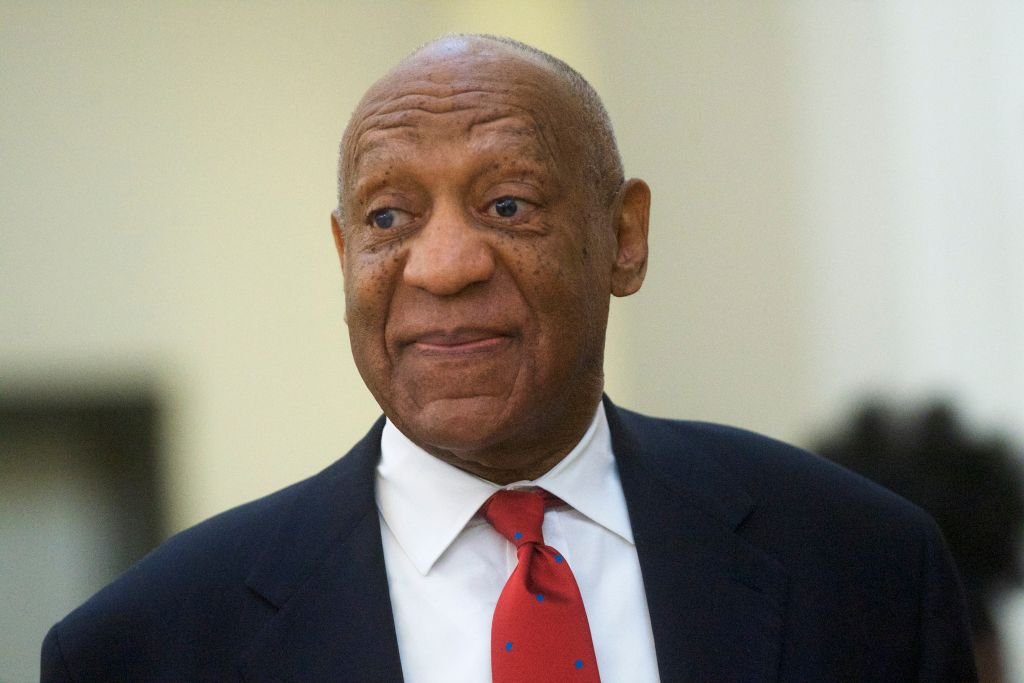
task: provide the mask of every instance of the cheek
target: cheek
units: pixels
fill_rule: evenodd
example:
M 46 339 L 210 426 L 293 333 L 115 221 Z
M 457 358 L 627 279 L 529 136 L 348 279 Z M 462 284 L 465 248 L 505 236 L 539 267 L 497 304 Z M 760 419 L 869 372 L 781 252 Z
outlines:
M 347 265 L 345 279 L 346 318 L 352 335 L 358 334 L 362 337 L 382 334 L 389 307 L 389 303 L 397 279 L 400 275 L 400 261 L 396 250 L 392 253 L 378 253 L 367 256 L 357 256 Z
M 514 245 L 508 252 L 509 266 L 513 271 L 533 316 L 537 319 L 545 335 L 551 337 L 550 342 L 557 343 L 574 335 L 587 334 L 593 325 L 601 326 L 600 310 L 606 305 L 607 295 L 603 295 L 600 274 L 593 266 L 595 258 L 592 253 L 584 254 L 582 246 L 566 244 L 553 248 L 551 244 Z

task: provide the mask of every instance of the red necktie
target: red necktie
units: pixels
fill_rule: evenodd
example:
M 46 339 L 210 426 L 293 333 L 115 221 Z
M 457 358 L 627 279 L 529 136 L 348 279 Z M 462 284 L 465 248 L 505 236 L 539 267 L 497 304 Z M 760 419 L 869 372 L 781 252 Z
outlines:
M 518 563 L 499 597 L 492 622 L 491 645 L 492 674 L 494 683 L 557 683 L 574 682 L 599 683 L 598 668 L 587 617 L 576 581 L 565 559 L 557 550 L 544 544 L 542 530 L 546 500 L 558 500 L 543 490 L 520 491 L 502 490 L 492 496 L 483 507 L 484 516 L 496 530 L 517 546 Z

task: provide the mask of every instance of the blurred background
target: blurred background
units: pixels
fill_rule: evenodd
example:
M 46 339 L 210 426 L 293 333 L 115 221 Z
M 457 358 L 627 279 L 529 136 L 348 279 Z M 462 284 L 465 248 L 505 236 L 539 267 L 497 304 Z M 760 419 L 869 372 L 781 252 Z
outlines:
M 1024 6 L 1012 0 L 711 2 L 503 1 L 61 3 L 0 1 L 0 681 L 33 681 L 39 642 L 48 626 L 161 539 L 210 515 L 310 475 L 344 453 L 379 413 L 350 360 L 344 323 L 342 283 L 329 230 L 337 144 L 349 115 L 365 88 L 411 49 L 444 32 L 479 31 L 509 35 L 555 54 L 579 69 L 603 95 L 616 127 L 628 174 L 645 178 L 653 189 L 650 272 L 642 292 L 613 304 L 606 369 L 608 393 L 620 404 L 655 414 L 733 423 L 809 447 L 843 427 L 866 398 L 882 396 L 900 406 L 947 398 L 964 424 L 1014 445 L 1024 440 Z M 1024 602 L 1012 591 L 995 612 L 1012 680 L 1024 680 Z

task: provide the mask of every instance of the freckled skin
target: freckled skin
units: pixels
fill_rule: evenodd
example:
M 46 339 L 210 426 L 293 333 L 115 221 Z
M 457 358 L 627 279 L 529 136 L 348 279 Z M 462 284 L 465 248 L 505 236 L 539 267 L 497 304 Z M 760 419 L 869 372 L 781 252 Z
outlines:
M 360 374 L 386 414 L 405 435 L 438 458 L 497 483 L 536 478 L 563 458 L 583 434 L 602 395 L 604 340 L 610 294 L 627 295 L 640 287 L 646 263 L 647 187 L 640 181 L 626 181 L 615 200 L 596 202 L 584 169 L 585 139 L 581 139 L 573 99 L 547 65 L 491 41 L 459 40 L 422 51 L 370 88 L 350 122 L 343 151 L 345 214 L 333 216 L 334 233 L 344 273 L 347 321 L 353 354 Z M 517 198 L 515 216 L 501 216 L 494 208 L 498 199 Z M 383 209 L 393 221 L 391 228 L 377 225 L 373 217 Z

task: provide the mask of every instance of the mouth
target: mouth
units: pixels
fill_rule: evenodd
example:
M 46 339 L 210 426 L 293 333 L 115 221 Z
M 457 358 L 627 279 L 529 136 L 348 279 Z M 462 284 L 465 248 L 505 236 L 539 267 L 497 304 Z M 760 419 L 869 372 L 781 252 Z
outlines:
M 513 338 L 509 333 L 495 330 L 464 328 L 451 331 L 432 331 L 414 335 L 403 345 L 426 355 L 453 356 L 488 352 L 500 349 L 511 342 Z

